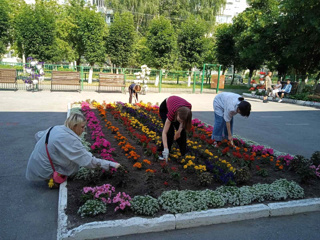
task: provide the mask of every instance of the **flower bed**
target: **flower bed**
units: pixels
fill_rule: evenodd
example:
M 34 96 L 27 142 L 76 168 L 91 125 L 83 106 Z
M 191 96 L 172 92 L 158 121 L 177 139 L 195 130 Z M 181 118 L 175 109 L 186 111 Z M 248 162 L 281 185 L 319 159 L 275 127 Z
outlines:
M 158 113 L 158 107 L 144 104 L 133 106 L 121 103 L 101 105 L 95 102 L 90 105 L 83 101 L 81 110 L 88 120 L 88 133 L 85 139 L 89 143 L 91 151 L 97 156 L 107 160 L 119 162 L 123 167 L 117 170 L 111 169 L 108 173 L 100 169 L 91 170 L 83 169 L 72 179 L 68 179 L 68 206 L 66 211 L 69 221 L 69 229 L 87 222 L 114 219 L 129 218 L 137 215 L 152 216 L 158 216 L 167 213 L 179 213 L 233 205 L 244 205 L 257 202 L 281 200 L 320 196 L 319 180 L 315 177 L 319 172 L 318 155 L 312 160 L 308 160 L 301 157 L 294 158 L 289 155 L 276 157 L 271 149 L 266 149 L 262 146 L 248 145 L 241 140 L 235 139 L 236 148 L 231 147 L 228 142 L 222 142 L 218 148 L 213 148 L 210 137 L 213 128 L 194 118 L 192 130 L 188 134 L 188 152 L 183 158 L 177 148 L 172 149 L 168 164 L 158 161 L 158 155 L 157 148 L 161 142 L 162 123 Z M 316 164 L 312 166 L 311 161 Z

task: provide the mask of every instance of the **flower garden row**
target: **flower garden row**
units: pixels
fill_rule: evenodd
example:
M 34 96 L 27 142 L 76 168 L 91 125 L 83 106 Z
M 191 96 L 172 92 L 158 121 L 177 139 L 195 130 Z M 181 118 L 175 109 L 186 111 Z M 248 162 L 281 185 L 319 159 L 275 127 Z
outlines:
M 124 161 L 131 161 L 132 171 L 144 171 L 150 180 L 157 172 L 154 166 L 160 165 L 161 174 L 170 174 L 170 181 L 181 182 L 183 172 L 197 176 L 199 186 L 209 186 L 214 181 L 224 185 L 214 190 L 194 191 L 190 190 L 176 191 L 178 190 L 165 191 L 157 198 L 148 195 L 131 197 L 124 192 L 116 192 L 114 187 L 109 184 L 105 184 L 101 186 L 82 188 L 84 205 L 80 207 L 78 212 L 82 217 L 105 213 L 109 204 L 115 205 L 114 211 L 131 211 L 140 215 L 154 215 L 161 209 L 171 213 L 177 213 L 202 210 L 217 207 L 221 207 L 227 204 L 238 205 L 243 205 L 266 200 L 276 200 L 301 198 L 305 195 L 302 188 L 294 182 L 283 179 L 275 181 L 271 184 L 256 184 L 252 186 L 236 187 L 237 184 L 243 184 L 249 181 L 253 173 L 265 177 L 270 173 L 270 169 L 284 174 L 289 171 L 295 171 L 303 181 L 316 177 L 320 177 L 320 155 L 317 151 L 310 160 L 299 156 L 295 158 L 289 155 L 275 157 L 272 149 L 264 148 L 264 146 L 250 146 L 241 140 L 233 139 L 236 147 L 232 147 L 227 141 L 221 143 L 218 149 L 213 149 L 211 137 L 212 126 L 207 126 L 196 119 L 192 120 L 193 126 L 188 135 L 188 152 L 183 158 L 178 149 L 173 148 L 170 154 L 169 163 L 158 162 L 158 155 L 157 148 L 161 143 L 162 123 L 159 116 L 158 107 L 141 103 L 136 105 L 124 104 L 119 102 L 115 104 L 100 104 L 93 101 L 92 106 L 97 109 L 103 122 L 99 121 L 92 110 L 89 103 L 83 101 L 81 109 L 87 119 L 91 138 L 94 142 L 91 146 L 91 151 L 100 157 L 113 162 L 114 149 L 101 130 L 106 127 L 114 136 L 127 159 L 119 159 L 120 164 Z M 88 175 L 99 175 L 103 170 L 99 169 L 92 171 L 82 168 L 76 178 L 81 179 L 89 179 Z M 145 155 L 149 158 L 143 158 L 135 151 L 136 147 L 132 145 L 126 136 L 128 136 L 143 147 Z M 126 132 L 120 132 L 119 128 L 112 125 L 113 120 L 121 122 Z M 107 112 L 111 113 L 113 119 L 107 119 Z M 171 182 L 166 181 L 162 184 L 166 186 Z M 125 171 L 119 168 L 117 172 Z M 110 172 L 116 172 L 115 168 Z M 187 180 L 185 176 L 182 180 Z

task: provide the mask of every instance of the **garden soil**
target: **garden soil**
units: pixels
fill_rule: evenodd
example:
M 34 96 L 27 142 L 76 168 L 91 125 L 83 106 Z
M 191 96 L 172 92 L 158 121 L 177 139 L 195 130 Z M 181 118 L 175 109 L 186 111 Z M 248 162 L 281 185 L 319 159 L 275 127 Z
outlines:
M 156 170 L 154 178 L 147 178 L 146 169 L 137 170 L 132 167 L 134 162 L 126 158 L 125 154 L 114 137 L 115 135 L 107 128 L 103 126 L 103 131 L 105 138 L 111 143 L 111 147 L 116 149 L 113 158 L 125 168 L 126 172 L 121 175 L 106 173 L 98 180 L 90 182 L 81 180 L 68 179 L 67 187 L 68 191 L 68 200 L 66 212 L 68 216 L 68 230 L 86 223 L 97 221 L 102 221 L 123 219 L 127 219 L 136 216 L 132 211 L 127 211 L 123 212 L 119 210 L 115 212 L 116 204 L 107 204 L 107 214 L 102 214 L 92 217 L 81 218 L 77 211 L 85 203 L 81 200 L 82 188 L 88 186 L 92 187 L 106 184 L 110 184 L 115 187 L 115 195 L 119 192 L 124 192 L 132 197 L 139 195 L 150 195 L 156 198 L 160 196 L 162 192 L 170 190 L 202 190 L 209 189 L 214 190 L 222 184 L 214 181 L 209 186 L 201 186 L 195 173 L 188 173 L 183 170 L 183 165 L 176 162 L 169 162 L 167 167 L 175 167 L 180 175 L 180 180 L 172 179 L 171 174 L 162 172 L 161 162 L 157 161 L 150 157 L 145 155 L 143 148 L 134 141 L 130 136 L 124 125 L 114 119 L 112 115 L 107 110 L 107 119 L 112 122 L 112 125 L 118 128 L 120 133 L 127 138 L 130 143 L 137 148 L 135 151 L 141 156 L 140 160 L 147 159 L 153 163 L 148 168 Z M 257 174 L 257 169 L 253 168 L 251 173 L 252 175 L 251 179 L 244 184 L 249 186 L 258 183 L 271 183 L 278 179 L 283 178 L 296 181 L 305 190 L 305 198 L 309 198 L 320 197 L 320 180 L 311 180 L 307 183 L 301 183 L 298 175 L 293 172 L 287 171 L 276 171 L 267 167 L 263 167 L 268 170 L 269 175 L 265 178 Z M 92 109 L 102 125 L 103 121 L 99 114 L 98 110 Z M 155 217 L 160 216 L 167 213 L 164 211 L 159 211 Z M 90 130 L 86 140 L 91 143 L 94 143 L 90 138 Z M 228 161 L 228 156 L 222 158 Z M 243 185 L 236 185 L 240 187 Z

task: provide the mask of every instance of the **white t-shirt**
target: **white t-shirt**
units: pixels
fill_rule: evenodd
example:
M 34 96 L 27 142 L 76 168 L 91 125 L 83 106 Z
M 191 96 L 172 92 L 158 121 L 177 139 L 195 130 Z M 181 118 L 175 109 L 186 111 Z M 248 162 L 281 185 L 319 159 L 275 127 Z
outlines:
M 240 101 L 237 99 L 242 96 L 241 95 L 233 93 L 228 92 L 224 92 L 219 94 L 215 97 L 213 104 L 213 107 L 216 114 L 222 117 L 223 117 L 226 122 L 230 122 L 233 116 L 237 114 L 238 104 L 239 106 Z

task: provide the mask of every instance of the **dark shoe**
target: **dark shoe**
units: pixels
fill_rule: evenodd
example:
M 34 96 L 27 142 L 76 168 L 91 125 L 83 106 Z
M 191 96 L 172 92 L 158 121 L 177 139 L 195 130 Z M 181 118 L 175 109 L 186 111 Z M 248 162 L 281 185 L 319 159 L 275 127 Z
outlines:
M 263 100 L 263 103 L 268 103 L 268 100 Z

